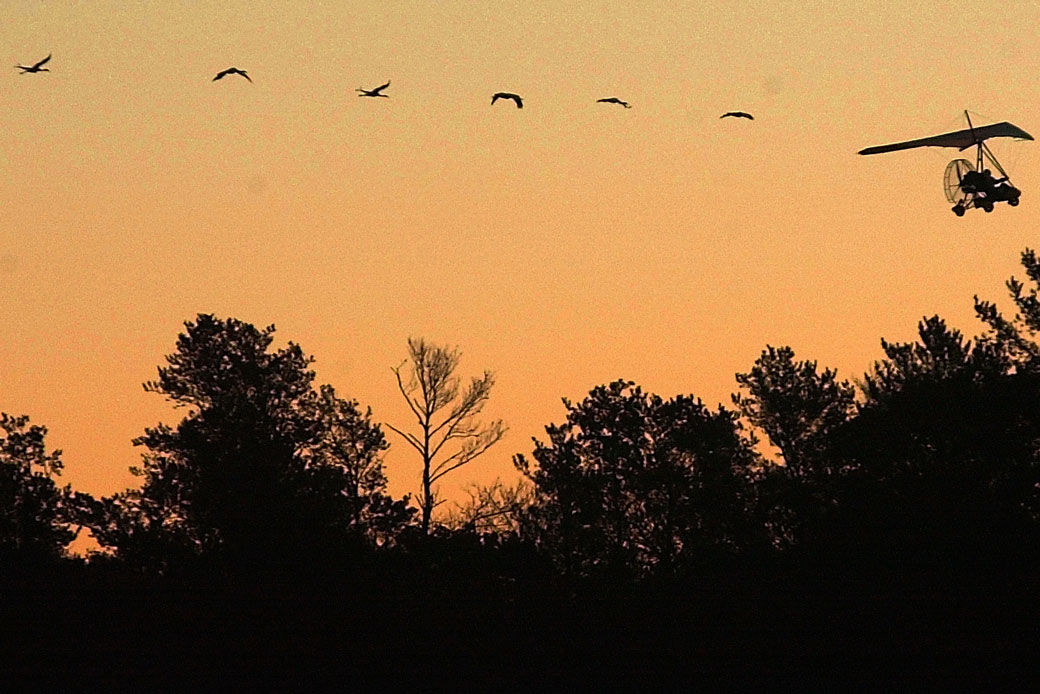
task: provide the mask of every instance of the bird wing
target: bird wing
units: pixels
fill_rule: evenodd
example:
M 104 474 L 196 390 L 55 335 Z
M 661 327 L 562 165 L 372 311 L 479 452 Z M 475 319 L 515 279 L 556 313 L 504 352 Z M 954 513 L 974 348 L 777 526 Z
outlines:
M 238 73 L 239 74 L 247 79 L 247 81 L 248 81 L 252 82 L 251 78 L 250 78 L 246 72 L 246 71 L 239 70 Z
M 216 76 L 213 78 L 213 82 L 221 79 L 228 74 L 229 74 L 230 70 L 225 70 L 218 72 Z
M 494 94 L 492 98 L 492 105 L 500 98 L 513 100 L 516 104 L 518 108 L 523 108 L 521 96 L 511 93 L 500 92 Z
M 45 64 L 51 59 L 52 55 L 53 54 L 49 54 L 46 58 L 40 61 L 33 66 L 34 69 L 39 68 Z
M 377 94 L 388 87 L 389 86 L 391 82 L 389 80 L 388 82 L 372 90 L 373 93 Z

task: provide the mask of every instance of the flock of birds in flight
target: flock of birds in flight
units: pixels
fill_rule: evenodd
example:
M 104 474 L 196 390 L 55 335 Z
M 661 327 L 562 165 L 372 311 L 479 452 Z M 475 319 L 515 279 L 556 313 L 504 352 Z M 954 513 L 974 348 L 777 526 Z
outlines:
M 44 72 L 50 72 L 49 68 L 43 67 L 53 57 L 50 53 L 46 58 L 30 66 L 16 65 L 15 68 L 20 70 L 20 74 L 26 74 Z M 358 97 L 389 98 L 388 94 L 381 93 L 390 86 L 391 82 L 389 81 L 384 84 L 372 89 L 357 88 Z M 512 100 L 518 109 L 523 109 L 523 101 L 520 95 L 507 92 L 497 92 L 492 97 L 491 102 L 492 106 L 498 99 Z M 230 67 L 217 73 L 211 81 L 217 81 L 229 75 L 238 75 L 253 83 L 247 72 L 236 67 Z M 632 108 L 629 103 L 616 97 L 600 98 L 596 103 L 603 103 L 620 105 L 626 109 Z M 734 117 L 755 120 L 751 114 L 740 111 L 732 111 L 724 114 L 719 118 Z

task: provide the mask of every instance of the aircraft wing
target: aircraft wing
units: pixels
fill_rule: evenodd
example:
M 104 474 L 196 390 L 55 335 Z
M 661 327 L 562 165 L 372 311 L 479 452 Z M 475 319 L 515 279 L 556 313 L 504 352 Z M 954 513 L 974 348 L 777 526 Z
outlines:
M 966 129 L 934 136 L 897 143 L 871 147 L 861 150 L 859 154 L 864 155 L 875 154 L 921 147 L 951 147 L 963 150 L 987 139 L 998 137 L 1008 137 L 1029 140 L 1035 139 L 1023 130 L 1008 122 L 1002 122 L 971 129 Z

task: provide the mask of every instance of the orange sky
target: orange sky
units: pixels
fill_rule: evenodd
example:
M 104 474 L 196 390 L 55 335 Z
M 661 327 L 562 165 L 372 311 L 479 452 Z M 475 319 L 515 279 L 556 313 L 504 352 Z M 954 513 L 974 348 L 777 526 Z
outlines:
M 963 108 L 985 115 L 978 122 L 1009 120 L 1039 136 L 1040 83 L 1034 79 L 1040 7 L 1021 3 L 968 7 L 957 2 L 821 2 L 533 1 L 195 2 L 131 3 L 9 2 L 0 13 L 0 51 L 8 65 L 34 62 L 53 52 L 50 74 L 0 73 L 0 318 L 0 409 L 50 427 L 50 443 L 65 450 L 66 482 L 101 495 L 136 483 L 126 470 L 139 459 L 129 440 L 174 412 L 143 389 L 187 320 L 204 311 L 269 325 L 316 357 L 319 379 L 372 407 L 378 420 L 408 423 L 389 368 L 403 360 L 409 334 L 461 346 L 464 376 L 491 367 L 499 376 L 488 414 L 506 419 L 512 430 L 480 463 L 443 486 L 453 496 L 463 483 L 513 474 L 509 459 L 564 412 L 559 398 L 579 399 L 594 385 L 624 376 L 665 397 L 682 392 L 728 403 L 736 372 L 748 369 L 765 344 L 783 344 L 855 378 L 881 355 L 878 339 L 910 340 L 920 317 L 936 313 L 973 335 L 972 294 L 1000 300 L 1024 246 L 1035 245 L 1040 193 L 1037 144 L 1009 143 L 994 147 L 1024 192 L 1022 206 L 955 218 L 942 194 L 942 172 L 954 153 L 930 149 L 859 158 L 860 148 L 960 128 Z M 387 460 L 393 493 L 415 490 L 419 466 L 399 442 Z M 389 80 L 391 99 L 358 99 L 353 89 Z M 493 91 L 523 94 L 525 109 L 489 102 Z M 231 65 L 248 70 L 255 83 L 210 77 Z M 717 117 L 734 108 L 755 113 L 755 122 Z M 608 95 L 628 100 L 631 110 L 593 102 Z

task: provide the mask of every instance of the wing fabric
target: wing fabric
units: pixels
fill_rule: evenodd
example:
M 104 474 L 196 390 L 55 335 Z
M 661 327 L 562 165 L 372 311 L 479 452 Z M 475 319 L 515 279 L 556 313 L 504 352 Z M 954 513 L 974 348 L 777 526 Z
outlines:
M 991 138 L 1002 137 L 1008 137 L 1029 140 L 1035 139 L 1023 130 L 1008 122 L 1003 122 L 971 129 L 967 129 L 909 141 L 872 147 L 861 150 L 859 154 L 864 155 L 875 154 L 921 147 L 951 147 L 963 150 Z

